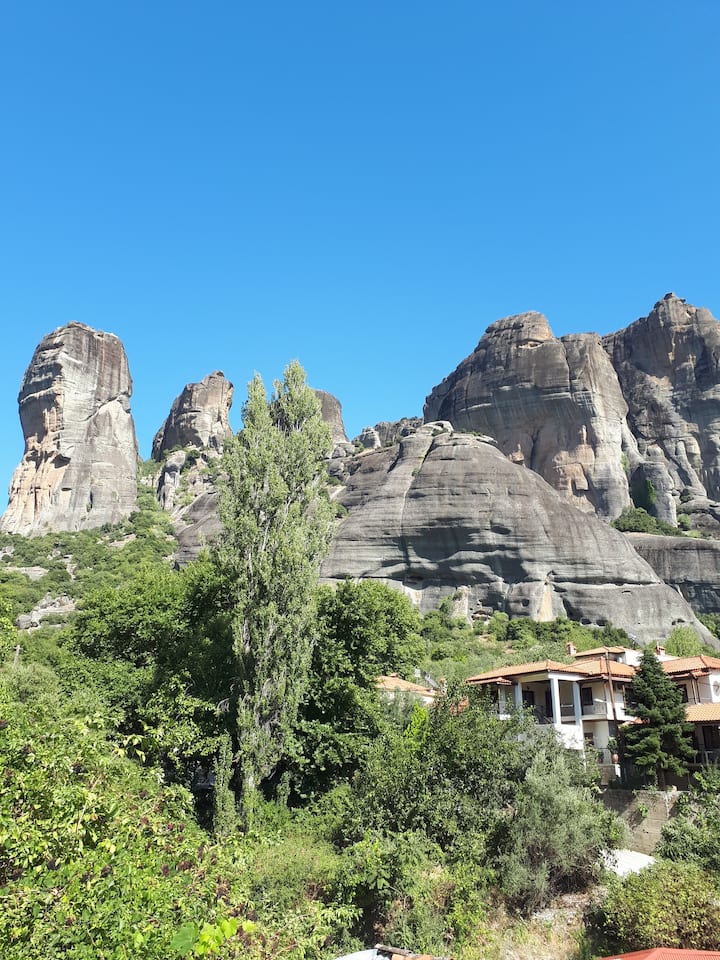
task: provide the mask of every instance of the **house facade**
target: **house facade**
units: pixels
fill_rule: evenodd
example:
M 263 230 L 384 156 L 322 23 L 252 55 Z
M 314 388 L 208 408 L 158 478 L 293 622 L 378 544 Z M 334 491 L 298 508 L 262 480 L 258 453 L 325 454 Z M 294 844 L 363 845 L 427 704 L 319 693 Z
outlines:
M 615 765 L 613 740 L 617 737 L 619 725 L 634 719 L 627 709 L 627 689 L 639 666 L 641 651 L 620 647 L 600 647 L 579 653 L 569 645 L 570 664 L 549 660 L 503 667 L 467 679 L 468 685 L 490 689 L 500 715 L 509 715 L 512 710 L 529 710 L 541 724 L 551 724 L 566 747 L 578 750 L 595 750 L 600 764 L 610 768 Z M 657 652 L 665 673 L 682 689 L 688 720 L 694 724 L 698 764 L 720 761 L 720 659 L 706 656 L 676 658 L 666 655 L 660 648 Z

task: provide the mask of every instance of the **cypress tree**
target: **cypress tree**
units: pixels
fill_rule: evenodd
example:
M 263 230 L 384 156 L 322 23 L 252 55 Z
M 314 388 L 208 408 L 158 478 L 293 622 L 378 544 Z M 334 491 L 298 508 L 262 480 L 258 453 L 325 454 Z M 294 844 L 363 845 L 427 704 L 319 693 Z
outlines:
M 246 822 L 251 820 L 259 784 L 272 776 L 285 753 L 308 682 L 315 627 L 314 595 L 320 563 L 328 548 L 334 511 L 327 497 L 322 497 L 326 475 L 325 460 L 331 449 L 331 434 L 321 415 L 320 401 L 307 385 L 302 367 L 295 361 L 286 368 L 283 381 L 277 383 L 269 401 L 262 380 L 257 375 L 249 385 L 241 432 L 227 443 L 223 454 L 220 511 L 222 530 L 216 555 L 227 576 L 233 608 L 233 644 L 238 673 L 235 689 L 238 749 L 242 781 L 242 804 Z
M 665 674 L 659 660 L 651 650 L 646 649 L 643 654 L 638 672 L 629 685 L 628 694 L 628 708 L 640 722 L 627 727 L 625 731 L 625 747 L 627 755 L 637 768 L 658 785 L 660 789 L 665 789 L 665 775 L 668 770 L 679 775 L 686 773 L 694 755 L 692 740 L 693 726 L 685 720 L 685 709 L 680 688 Z

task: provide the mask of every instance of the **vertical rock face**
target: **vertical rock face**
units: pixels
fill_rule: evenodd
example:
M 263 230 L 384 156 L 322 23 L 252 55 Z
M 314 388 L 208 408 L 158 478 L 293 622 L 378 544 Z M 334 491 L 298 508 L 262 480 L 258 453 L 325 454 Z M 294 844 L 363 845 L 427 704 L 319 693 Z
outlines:
M 323 420 L 327 423 L 330 428 L 333 442 L 335 445 L 347 442 L 348 439 L 346 433 L 342 413 L 342 408 L 338 399 L 333 395 L 325 391 L 317 389 L 313 391 L 321 402 L 321 411 Z
M 233 434 L 228 419 L 233 397 L 233 386 L 220 371 L 214 371 L 198 383 L 187 384 L 180 395 L 174 400 L 169 414 L 153 440 L 152 457 L 159 462 L 169 450 L 188 447 L 209 448 L 220 451 L 226 438 Z
M 25 454 L 11 481 L 9 506 L 0 520 L 0 531 L 30 535 L 56 530 L 78 530 L 121 521 L 136 507 L 137 442 L 130 406 L 132 384 L 126 355 L 119 338 L 74 321 L 46 336 L 40 343 L 25 374 L 18 399 L 21 424 L 25 440 Z
M 628 419 L 642 457 L 651 467 L 648 477 L 656 490 L 660 516 L 675 509 L 666 502 L 683 491 L 692 496 L 720 499 L 720 326 L 708 310 L 692 306 L 673 294 L 667 294 L 648 315 L 620 331 L 603 338 L 603 343 L 616 371 L 629 408 Z
M 456 429 L 488 434 L 496 439 L 500 449 L 513 461 L 533 469 L 577 507 L 611 519 L 631 504 L 622 456 L 626 452 L 639 459 L 626 421 L 627 407 L 615 372 L 598 335 L 584 334 L 555 339 L 544 316 L 533 312 L 501 319 L 489 327 L 473 353 L 426 398 L 425 421 L 449 420 Z

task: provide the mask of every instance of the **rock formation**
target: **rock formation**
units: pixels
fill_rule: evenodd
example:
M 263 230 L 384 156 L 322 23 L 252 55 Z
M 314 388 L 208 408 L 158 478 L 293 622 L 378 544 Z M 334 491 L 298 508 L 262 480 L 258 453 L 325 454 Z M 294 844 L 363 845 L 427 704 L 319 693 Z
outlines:
M 622 456 L 626 449 L 638 459 L 626 420 L 627 408 L 615 373 L 598 335 L 582 334 L 555 339 L 543 314 L 527 313 L 499 320 L 490 326 L 473 353 L 428 396 L 425 406 L 425 421 L 449 420 L 456 429 L 491 435 L 510 459 L 535 471 L 580 509 L 597 512 L 603 518 L 614 518 L 631 504 Z
M 720 500 L 720 326 L 708 310 L 692 306 L 673 294 L 667 294 L 650 313 L 619 332 L 603 337 L 603 344 L 615 368 L 629 410 L 628 420 L 646 467 L 639 479 L 651 481 L 656 492 L 657 514 L 664 519 L 674 520 L 675 508 L 673 497 L 682 494 Z
M 152 458 L 159 462 L 168 451 L 180 448 L 210 448 L 220 452 L 225 439 L 233 433 L 228 419 L 233 397 L 233 386 L 220 371 L 214 371 L 198 383 L 189 383 L 174 401 L 168 416 L 154 438 L 152 449 Z
M 368 578 L 384 580 L 399 585 L 427 610 L 462 586 L 467 587 L 469 613 L 488 607 L 543 620 L 561 616 L 600 626 L 612 621 L 645 643 L 667 635 L 675 624 L 691 623 L 707 640 L 709 633 L 698 623 L 686 602 L 639 557 L 624 536 L 596 518 L 573 508 L 539 476 L 514 464 L 493 445 L 468 434 L 454 433 L 449 423 L 429 423 L 393 447 L 362 453 L 338 500 L 350 511 L 339 525 L 322 572 L 325 579 Z
M 631 533 L 625 535 L 641 557 L 648 562 L 662 580 L 677 589 L 693 608 L 701 612 L 720 612 L 720 541 L 682 537 Z
M 20 418 L 25 440 L 25 453 L 11 480 L 9 506 L 0 520 L 0 531 L 32 535 L 54 530 L 77 530 L 120 522 L 136 507 L 137 444 L 130 406 L 132 383 L 123 346 L 116 336 L 94 330 L 84 324 L 73 322 L 43 337 L 25 374 L 18 399 Z
M 342 413 L 342 408 L 338 399 L 328 392 L 321 390 L 313 390 L 321 403 L 321 411 L 323 420 L 327 423 L 330 428 L 333 442 L 336 445 L 346 443 L 348 439 L 346 433 Z

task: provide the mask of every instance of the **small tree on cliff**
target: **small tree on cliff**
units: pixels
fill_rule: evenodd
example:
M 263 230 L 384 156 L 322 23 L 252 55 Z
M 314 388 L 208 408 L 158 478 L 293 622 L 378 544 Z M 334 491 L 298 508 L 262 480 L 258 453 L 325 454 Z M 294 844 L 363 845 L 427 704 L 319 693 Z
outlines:
M 302 367 L 295 361 L 286 368 L 283 381 L 277 383 L 269 401 L 262 380 L 257 375 L 249 385 L 247 401 L 243 409 L 243 429 L 224 448 L 220 508 L 222 531 L 216 555 L 228 576 L 233 606 L 233 644 L 239 675 L 236 689 L 238 750 L 242 777 L 242 801 L 246 820 L 251 818 L 259 783 L 272 776 L 283 754 L 307 685 L 313 643 L 314 615 L 313 596 L 320 564 L 329 544 L 333 512 L 329 501 L 322 497 L 326 458 L 331 446 L 330 430 L 321 418 L 320 401 L 307 385 Z
M 659 660 L 651 650 L 646 649 L 643 654 L 638 672 L 629 685 L 628 694 L 628 707 L 640 722 L 628 727 L 625 732 L 625 745 L 627 756 L 639 770 L 657 783 L 660 789 L 665 789 L 665 773 L 669 770 L 679 775 L 685 774 L 694 755 L 692 744 L 692 725 L 686 722 L 684 706 L 680 689 L 664 672 Z

